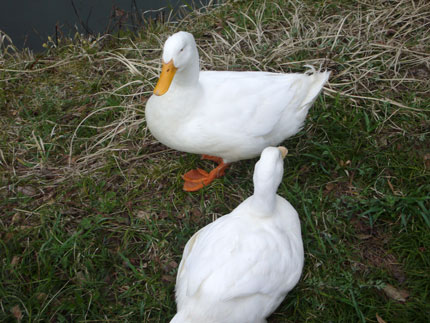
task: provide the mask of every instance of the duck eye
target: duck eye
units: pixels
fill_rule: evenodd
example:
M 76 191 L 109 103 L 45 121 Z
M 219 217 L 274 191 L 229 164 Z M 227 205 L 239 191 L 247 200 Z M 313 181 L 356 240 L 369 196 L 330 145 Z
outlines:
M 181 48 L 180 52 L 183 52 L 184 48 Z

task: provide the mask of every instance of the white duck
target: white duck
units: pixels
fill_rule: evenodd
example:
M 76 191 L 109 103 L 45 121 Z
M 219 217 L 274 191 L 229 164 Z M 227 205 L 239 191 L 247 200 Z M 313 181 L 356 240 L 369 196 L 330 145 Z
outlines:
M 157 140 L 169 147 L 189 153 L 204 154 L 203 158 L 214 160 L 220 164 L 209 173 L 201 169 L 193 170 L 184 175 L 184 189 L 188 191 L 198 190 L 223 174 L 229 163 L 258 156 L 266 146 L 275 146 L 301 129 L 309 109 L 329 77 L 330 72 L 316 72 L 301 74 L 296 73 L 288 74 L 260 72 L 200 71 L 198 50 L 192 33 L 178 32 L 169 37 L 165 43 L 162 58 L 162 73 L 152 95 L 146 105 L 146 119 L 148 128 Z
M 304 255 L 299 217 L 296 211 L 290 203 L 275 193 L 283 177 L 283 158 L 287 152 L 286 147 L 266 147 L 263 152 L 254 172 L 254 194 L 239 205 L 235 210 L 211 223 L 193 235 L 186 245 L 177 275 L 176 289 L 177 313 L 170 323 L 255 323 L 266 322 L 266 318 L 279 306 L 285 296 L 298 283 L 303 267 Z

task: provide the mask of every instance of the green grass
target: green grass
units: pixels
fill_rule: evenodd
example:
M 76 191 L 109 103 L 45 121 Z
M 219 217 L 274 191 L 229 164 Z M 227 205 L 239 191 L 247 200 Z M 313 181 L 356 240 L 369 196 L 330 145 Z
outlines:
M 426 2 L 394 1 L 388 5 L 383 1 L 277 1 L 226 1 L 221 5 L 194 12 L 178 23 L 152 21 L 136 35 L 124 34 L 89 41 L 82 36 L 63 40 L 58 47 L 49 41 L 46 53 L 36 55 L 9 47 L 3 36 L 0 50 L 0 321 L 53 322 L 87 321 L 168 322 L 175 312 L 174 292 L 175 276 L 185 243 L 198 229 L 230 211 L 252 192 L 252 173 L 256 159 L 234 163 L 223 178 L 197 193 L 182 192 L 181 174 L 198 165 L 208 169 L 213 165 L 194 155 L 174 151 L 158 143 L 146 128 L 143 101 L 149 97 L 157 78 L 163 40 L 179 29 L 193 32 L 200 49 L 202 65 L 205 69 L 251 70 L 303 72 L 307 63 L 333 71 L 330 82 L 309 113 L 305 129 L 283 144 L 288 147 L 284 178 L 278 193 L 289 200 L 300 214 L 306 257 L 302 279 L 272 316 L 268 322 L 377 322 L 377 315 L 387 322 L 426 322 L 430 316 L 430 135 L 429 56 L 428 30 L 430 7 Z M 399 302 L 383 292 L 388 284 L 409 294 L 406 302 Z

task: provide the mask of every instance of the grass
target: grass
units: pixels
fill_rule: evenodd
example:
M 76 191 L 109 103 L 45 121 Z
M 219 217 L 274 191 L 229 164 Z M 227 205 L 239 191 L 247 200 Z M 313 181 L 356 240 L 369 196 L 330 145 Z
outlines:
M 144 107 L 158 76 L 162 42 L 177 30 L 188 30 L 195 35 L 204 69 L 259 70 L 282 72 L 303 72 L 305 63 L 333 71 L 331 79 L 309 114 L 305 129 L 284 143 L 291 151 L 285 162 L 285 176 L 278 193 L 290 201 L 300 213 L 306 260 L 301 281 L 271 317 L 268 322 L 330 322 L 426 322 L 430 316 L 430 138 L 430 49 L 429 44 L 430 4 L 426 1 L 398 0 L 388 1 L 332 1 L 279 0 L 274 1 L 226 1 L 191 13 L 179 22 L 152 21 L 135 36 L 127 33 L 90 39 L 79 35 L 56 44 L 49 40 L 46 53 L 38 54 L 16 50 L 2 34 L 0 48 L 0 321 L 53 322 L 137 321 L 166 322 L 175 314 L 174 291 L 175 276 L 184 245 L 195 231 L 231 210 L 252 192 L 252 173 L 255 160 L 236 162 L 224 177 L 198 193 L 183 193 L 180 175 L 196 165 L 211 167 L 196 156 L 171 150 L 155 141 L 145 124 Z M 388 292 L 387 285 L 403 292 L 405 302 Z

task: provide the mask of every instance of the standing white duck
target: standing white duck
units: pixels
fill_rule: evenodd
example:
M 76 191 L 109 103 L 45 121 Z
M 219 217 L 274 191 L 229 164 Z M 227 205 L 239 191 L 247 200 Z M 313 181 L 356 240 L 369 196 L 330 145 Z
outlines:
M 301 129 L 308 111 L 328 79 L 330 72 L 316 72 L 313 68 L 311 73 L 300 74 L 296 73 L 287 74 L 262 72 L 200 71 L 198 50 L 192 33 L 178 32 L 169 37 L 165 43 L 162 58 L 162 72 L 153 94 L 147 102 L 145 115 L 148 127 L 156 139 L 167 146 L 177 150 L 191 153 L 202 154 L 204 158 L 216 161 L 219 165 L 209 173 L 201 169 L 190 171 L 183 176 L 185 181 L 184 191 L 196 191 L 223 174 L 229 163 L 258 156 L 266 146 L 275 146 Z
M 283 177 L 283 158 L 287 153 L 286 147 L 266 147 L 262 153 L 260 160 L 256 164 L 253 178 L 254 182 L 254 193 L 229 214 L 222 217 L 203 228 L 193 235 L 186 245 L 177 275 L 176 289 L 177 313 L 170 323 L 262 323 L 279 305 L 287 294 L 297 283 L 301 275 L 304 261 L 304 255 L 299 217 L 296 211 L 290 203 L 275 193 Z

